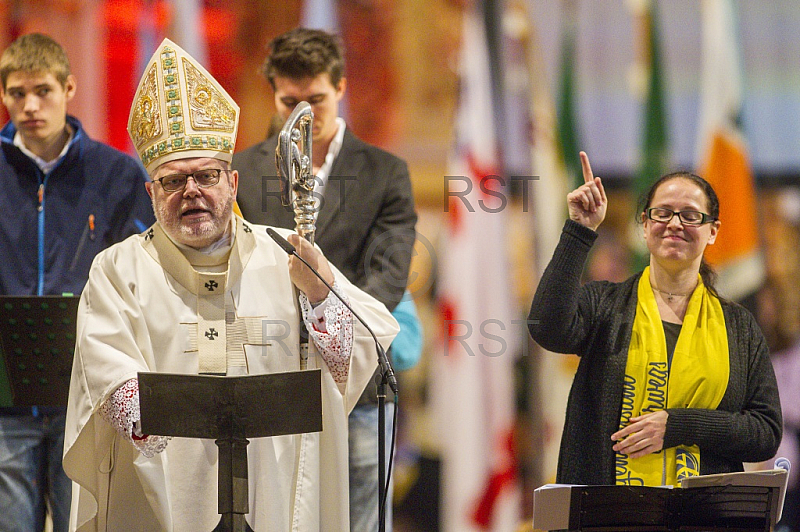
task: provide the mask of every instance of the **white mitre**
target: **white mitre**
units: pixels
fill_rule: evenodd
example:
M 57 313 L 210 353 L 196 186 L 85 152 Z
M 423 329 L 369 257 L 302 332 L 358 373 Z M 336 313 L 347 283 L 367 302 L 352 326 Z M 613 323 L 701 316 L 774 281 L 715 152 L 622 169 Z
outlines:
M 229 163 L 233 155 L 239 120 L 239 107 L 214 78 L 185 51 L 168 39 L 164 39 L 158 49 L 149 60 L 138 86 L 129 116 L 128 131 L 137 152 L 149 174 L 162 164 L 177 159 L 199 157 L 213 157 Z

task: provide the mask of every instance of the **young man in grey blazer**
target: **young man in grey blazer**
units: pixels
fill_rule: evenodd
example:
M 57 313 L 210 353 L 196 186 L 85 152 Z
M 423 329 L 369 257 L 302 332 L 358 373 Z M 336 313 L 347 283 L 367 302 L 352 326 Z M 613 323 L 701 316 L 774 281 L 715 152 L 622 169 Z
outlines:
M 298 28 L 273 39 L 262 71 L 274 91 L 276 109 L 283 123 L 300 101 L 308 101 L 314 114 L 312 140 L 313 173 L 316 177 L 315 193 L 321 198 L 316 225 L 316 242 L 329 260 L 352 282 L 393 310 L 402 298 L 406 287 L 415 235 L 416 215 L 407 163 L 393 155 L 358 139 L 339 116 L 339 106 L 346 89 L 342 48 L 337 36 L 322 31 Z M 352 531 L 376 530 L 378 522 L 378 450 L 376 386 L 369 384 L 349 418 L 350 515 Z M 237 202 L 245 219 L 256 223 L 294 229 L 294 212 L 280 203 L 280 184 L 275 165 L 276 135 L 233 156 L 232 166 L 241 174 Z M 386 530 L 391 531 L 391 492 L 386 501 Z M 387 400 L 387 435 L 391 433 L 391 422 L 394 404 Z

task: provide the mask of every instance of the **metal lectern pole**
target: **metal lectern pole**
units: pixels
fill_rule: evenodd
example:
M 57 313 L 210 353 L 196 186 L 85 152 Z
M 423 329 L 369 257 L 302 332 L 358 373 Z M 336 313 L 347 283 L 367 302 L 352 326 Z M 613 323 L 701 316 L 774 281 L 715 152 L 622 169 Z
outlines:
M 248 440 L 244 438 L 232 438 L 220 438 L 215 440 L 219 452 L 218 469 L 218 511 L 221 515 L 221 520 L 213 532 L 253 532 L 244 516 L 249 512 L 248 495 L 248 475 L 247 450 Z

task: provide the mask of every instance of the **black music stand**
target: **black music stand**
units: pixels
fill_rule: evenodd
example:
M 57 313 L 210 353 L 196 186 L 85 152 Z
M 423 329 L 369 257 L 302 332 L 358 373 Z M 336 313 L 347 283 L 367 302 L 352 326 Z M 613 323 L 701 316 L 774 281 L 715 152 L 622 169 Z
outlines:
M 156 373 L 138 373 L 142 432 L 146 434 L 193 438 L 214 438 L 219 453 L 218 488 L 218 510 L 222 518 L 214 531 L 227 532 L 243 532 L 252 530 L 244 519 L 249 510 L 247 448 L 249 438 L 316 432 L 322 431 L 321 369 L 303 371 L 231 377 Z
M 685 496 L 687 505 L 691 504 L 692 489 L 706 488 L 696 493 L 713 495 L 704 501 L 699 500 L 706 508 L 704 516 L 713 519 L 716 515 L 724 518 L 733 517 L 761 521 L 765 516 L 770 531 L 781 518 L 788 481 L 788 469 L 777 466 L 779 462 L 777 459 L 775 469 L 695 476 L 680 480 L 682 488 L 689 488 L 689 494 Z M 735 497 L 731 494 L 741 494 Z
M 69 394 L 69 387 L 75 343 L 77 310 L 79 297 L 67 296 L 0 296 L 0 339 L 4 363 L 0 369 L 5 371 L 5 375 L 0 375 L 0 406 L 66 406 Z
M 687 487 L 673 489 L 668 487 L 548 485 L 537 489 L 534 494 L 534 528 L 544 530 L 623 532 L 663 532 L 684 531 L 721 532 L 769 532 L 775 524 L 780 513 L 778 505 L 785 486 L 786 470 L 771 470 L 756 472 L 701 476 Z M 708 477 L 718 477 L 711 481 L 704 481 Z

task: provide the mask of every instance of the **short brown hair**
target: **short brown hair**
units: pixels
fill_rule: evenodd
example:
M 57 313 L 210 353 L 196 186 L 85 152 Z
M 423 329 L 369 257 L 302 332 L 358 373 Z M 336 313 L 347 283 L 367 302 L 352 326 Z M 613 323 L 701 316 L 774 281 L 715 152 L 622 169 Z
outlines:
M 52 73 L 63 87 L 71 73 L 69 62 L 65 52 L 59 43 L 48 36 L 38 33 L 31 33 L 20 37 L 7 47 L 0 57 L 0 81 L 4 90 L 5 90 L 8 77 L 15 71 Z
M 278 77 L 287 77 L 293 79 L 301 79 L 315 76 L 325 72 L 329 74 L 332 85 L 337 86 L 344 75 L 344 64 L 343 47 L 338 36 L 324 31 L 304 28 L 296 28 L 273 39 L 269 46 L 269 53 L 261 69 L 262 73 L 270 83 L 274 90 L 275 86 L 274 79 Z

